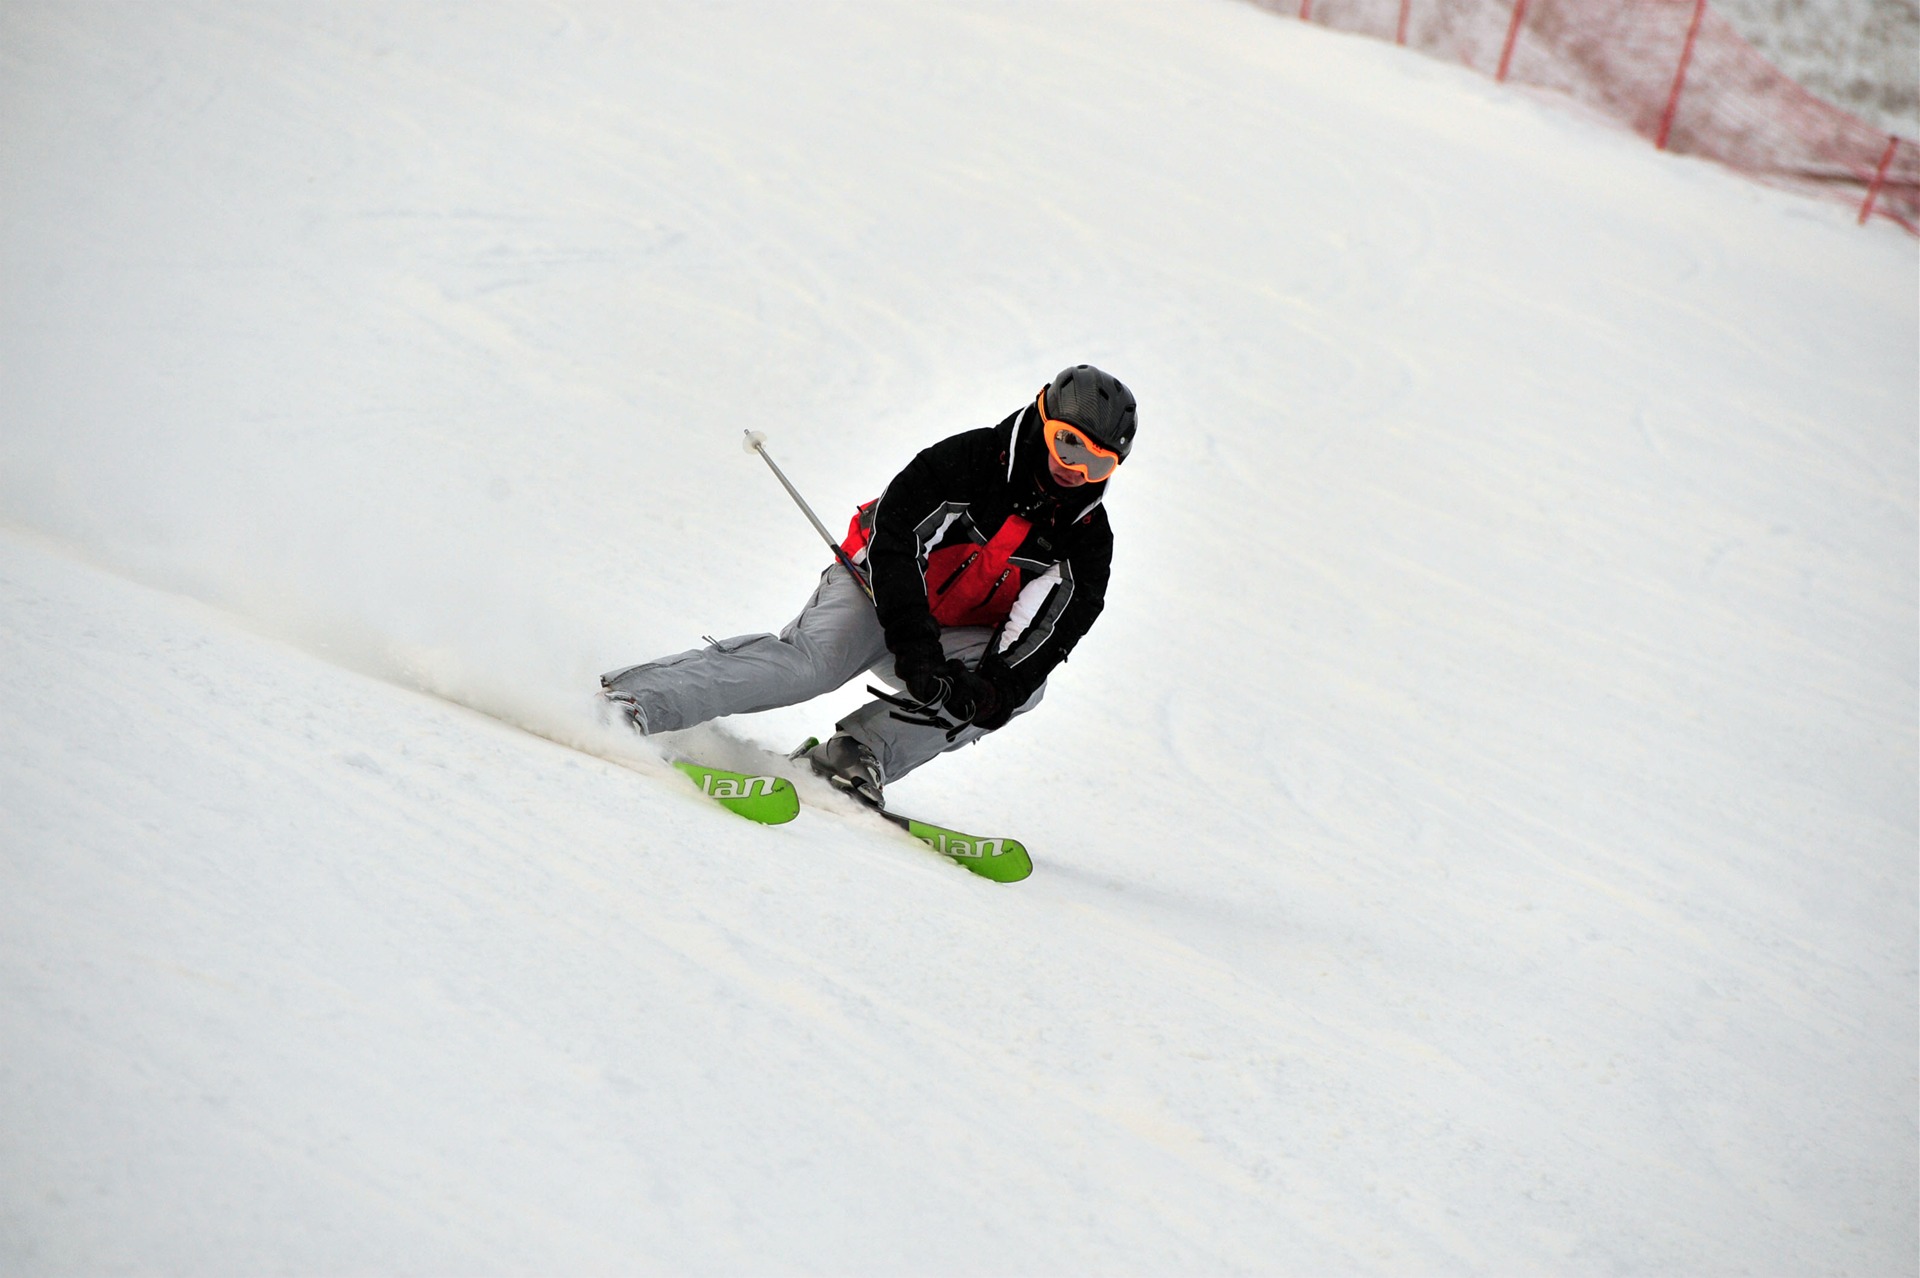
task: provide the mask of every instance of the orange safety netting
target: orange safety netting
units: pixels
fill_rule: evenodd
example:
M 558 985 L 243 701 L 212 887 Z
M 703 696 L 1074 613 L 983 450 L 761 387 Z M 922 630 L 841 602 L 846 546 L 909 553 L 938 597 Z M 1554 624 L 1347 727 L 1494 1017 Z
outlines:
M 1920 146 L 1889 134 L 1808 92 L 1742 38 L 1705 0 L 1250 0 L 1260 7 L 1328 27 L 1390 40 L 1473 67 L 1493 77 L 1562 92 L 1631 128 L 1665 149 L 1712 159 L 1764 181 L 1847 201 L 1859 209 L 1859 221 L 1882 215 L 1920 236 Z

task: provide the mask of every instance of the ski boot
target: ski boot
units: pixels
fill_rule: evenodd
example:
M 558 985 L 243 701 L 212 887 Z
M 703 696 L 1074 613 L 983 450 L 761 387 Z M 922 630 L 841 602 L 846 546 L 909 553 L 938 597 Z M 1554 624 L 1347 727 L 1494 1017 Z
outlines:
M 848 734 L 837 734 L 823 744 L 811 744 L 800 751 L 816 774 L 824 778 L 834 787 L 877 809 L 884 808 L 881 770 L 873 752 Z

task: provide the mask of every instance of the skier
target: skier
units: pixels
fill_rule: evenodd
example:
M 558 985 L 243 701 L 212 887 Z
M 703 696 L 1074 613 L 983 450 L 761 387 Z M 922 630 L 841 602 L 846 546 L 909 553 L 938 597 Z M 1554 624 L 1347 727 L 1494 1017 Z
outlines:
M 1103 610 L 1113 538 L 1102 502 L 1112 475 L 1131 450 L 1136 428 L 1135 397 L 1117 378 L 1084 363 L 1064 370 L 1027 405 L 995 426 L 956 434 L 920 452 L 877 498 L 858 508 L 836 561 L 798 616 L 780 633 L 741 636 L 605 674 L 601 695 L 642 734 L 688 728 L 721 715 L 765 710 L 812 699 L 868 671 L 906 696 L 883 695 L 837 723 L 835 735 L 806 754 L 811 767 L 836 787 L 879 807 L 884 786 L 945 751 L 970 743 L 1038 704 L 1048 677 Z

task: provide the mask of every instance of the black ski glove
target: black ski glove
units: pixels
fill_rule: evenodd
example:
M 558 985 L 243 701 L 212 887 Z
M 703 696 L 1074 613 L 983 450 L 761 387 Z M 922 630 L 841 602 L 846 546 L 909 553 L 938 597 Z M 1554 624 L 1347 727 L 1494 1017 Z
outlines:
M 895 656 L 895 673 L 911 697 L 922 706 L 931 709 L 945 705 L 952 691 L 952 685 L 944 655 L 938 647 L 925 648 L 911 648 Z
M 947 662 L 946 677 L 951 681 L 951 690 L 943 702 L 947 713 L 958 722 L 993 730 L 1003 726 L 1011 716 L 1002 693 L 990 679 L 957 660 Z

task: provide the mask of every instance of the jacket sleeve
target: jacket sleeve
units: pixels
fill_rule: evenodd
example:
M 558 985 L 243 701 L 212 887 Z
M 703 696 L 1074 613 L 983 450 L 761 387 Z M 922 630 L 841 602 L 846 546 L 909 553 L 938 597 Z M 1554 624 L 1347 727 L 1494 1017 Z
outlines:
M 941 629 L 930 612 L 925 576 L 928 552 L 949 522 L 977 498 L 976 487 L 996 475 L 1000 452 L 994 427 L 954 435 L 922 451 L 889 483 L 876 504 L 867 557 L 876 610 L 890 651 L 897 656 L 910 651 L 929 651 L 938 660 Z
M 983 664 L 983 671 L 1000 691 L 1009 712 L 1025 702 L 1067 656 L 1102 612 L 1111 568 L 1112 535 L 1103 509 L 1095 509 L 1085 528 L 1077 529 L 1073 547 L 1055 568 L 1026 583 L 1000 636 L 1000 642 Z

